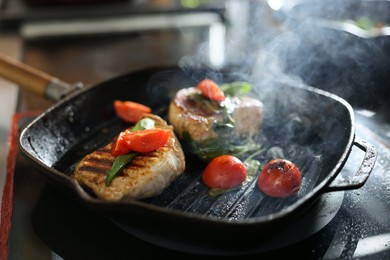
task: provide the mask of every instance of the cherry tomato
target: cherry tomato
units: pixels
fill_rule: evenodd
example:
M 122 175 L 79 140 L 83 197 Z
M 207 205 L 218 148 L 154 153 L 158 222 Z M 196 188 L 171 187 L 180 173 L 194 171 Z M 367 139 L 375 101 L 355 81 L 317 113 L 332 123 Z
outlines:
M 236 157 L 229 155 L 221 155 L 211 160 L 206 167 L 203 173 L 202 179 L 205 184 L 211 188 L 228 189 L 236 187 L 240 185 L 245 181 L 247 176 L 247 172 L 243 162 Z
M 170 135 L 170 129 L 164 129 L 152 128 L 154 129 L 139 130 L 125 134 L 122 137 L 124 144 L 132 151 L 144 153 L 153 151 L 163 146 L 168 142 Z
M 125 101 L 115 100 L 114 103 L 114 108 L 116 113 L 121 119 L 131 123 L 135 123 L 139 121 L 142 117 L 143 115 L 147 113 L 151 113 L 151 108 L 142 104 L 130 101 Z
M 223 101 L 225 98 L 224 92 L 221 90 L 217 83 L 212 80 L 209 79 L 205 79 L 198 83 L 197 88 L 201 90 L 202 94 L 212 100 L 219 102 Z
M 126 144 L 123 139 L 123 136 L 128 133 L 130 133 L 130 131 L 128 130 L 124 130 L 126 131 L 121 132 L 118 136 L 114 141 L 111 147 L 111 152 L 113 156 L 116 156 L 126 154 L 130 152 L 130 149 Z
M 284 159 L 274 159 L 267 163 L 261 172 L 258 178 L 257 184 L 260 189 L 266 194 L 273 197 L 285 197 L 297 194 L 300 188 L 302 180 L 301 172 L 295 164 L 288 160 Z

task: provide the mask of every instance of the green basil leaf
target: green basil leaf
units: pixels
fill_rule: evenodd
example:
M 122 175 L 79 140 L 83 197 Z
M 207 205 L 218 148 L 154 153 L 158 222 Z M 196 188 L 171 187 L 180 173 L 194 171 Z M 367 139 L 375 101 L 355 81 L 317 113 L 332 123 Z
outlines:
M 256 176 L 258 174 L 261 164 L 258 160 L 252 159 L 248 159 L 244 161 L 244 164 L 247 171 L 247 175 L 250 176 Z
M 214 188 L 210 188 L 208 192 L 208 195 L 212 197 L 215 197 L 223 194 L 231 190 L 229 189 L 224 189 Z
M 107 176 L 105 182 L 106 186 L 110 185 L 114 177 L 129 163 L 134 159 L 134 157 L 138 155 L 138 153 L 129 153 L 129 154 L 117 156 L 111 168 L 107 173 Z M 155 127 L 155 121 L 149 118 L 144 118 L 140 120 L 139 120 L 135 126 L 130 130 L 133 132 L 139 130 L 151 129 Z
M 220 89 L 226 94 L 224 95 L 235 96 L 240 95 L 247 94 L 252 91 L 252 86 L 250 83 L 246 82 L 233 82 L 231 83 L 225 83 L 220 85 Z
M 129 153 L 129 154 L 117 156 L 110 170 L 107 172 L 108 174 L 105 181 L 106 186 L 109 186 L 111 183 L 114 177 L 130 162 L 139 154 L 137 153 Z
M 248 159 L 248 160 L 259 154 L 264 151 L 261 143 L 257 143 L 251 140 L 247 140 L 241 144 L 235 144 L 227 139 L 219 138 L 214 138 L 206 139 L 201 141 L 197 141 L 193 140 L 191 136 L 188 132 L 184 132 L 183 135 L 184 140 L 190 145 L 190 149 L 201 159 L 205 161 L 209 161 L 214 158 L 221 155 L 228 154 L 233 155 L 241 159 L 247 158 L 248 154 L 252 154 Z
M 149 118 L 144 118 L 140 120 L 139 120 L 135 126 L 133 127 L 131 131 L 133 132 L 139 130 L 151 129 L 155 127 L 155 121 Z
M 211 113 L 219 113 L 222 107 L 218 103 L 214 102 L 208 98 L 200 94 L 192 94 L 187 97 L 189 101 L 193 101 L 195 105 L 196 106 L 205 111 Z

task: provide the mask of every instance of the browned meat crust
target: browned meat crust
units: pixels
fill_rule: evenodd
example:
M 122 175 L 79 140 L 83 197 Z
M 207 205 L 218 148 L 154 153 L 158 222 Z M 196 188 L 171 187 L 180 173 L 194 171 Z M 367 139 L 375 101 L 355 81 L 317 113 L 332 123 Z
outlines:
M 135 157 L 130 164 L 125 167 L 122 172 L 115 177 L 109 186 L 105 186 L 105 180 L 107 176 L 107 172 L 111 167 L 115 159 L 111 154 L 111 143 L 100 149 L 88 155 L 81 160 L 76 167 L 73 176 L 80 184 L 89 188 L 95 193 L 97 197 L 106 200 L 118 200 L 141 199 L 151 197 L 159 194 L 179 176 L 184 173 L 185 165 L 185 157 L 181 146 L 171 127 L 163 119 L 156 115 L 149 114 L 145 116 L 154 120 L 157 128 L 166 128 L 171 130 L 171 134 L 168 143 L 164 146 L 152 152 L 142 154 Z
M 168 116 L 169 123 L 173 126 L 178 137 L 183 139 L 183 133 L 187 131 L 195 142 L 218 137 L 218 134 L 213 129 L 213 122 L 221 120 L 221 114 L 212 114 L 208 111 L 204 111 L 200 107 L 195 105 L 187 97 L 195 93 L 200 93 L 200 91 L 193 87 L 180 90 L 170 102 Z M 233 135 L 248 137 L 258 133 L 263 120 L 263 103 L 256 99 L 245 96 L 240 97 L 234 97 L 230 99 L 234 109 L 231 114 L 236 123 Z

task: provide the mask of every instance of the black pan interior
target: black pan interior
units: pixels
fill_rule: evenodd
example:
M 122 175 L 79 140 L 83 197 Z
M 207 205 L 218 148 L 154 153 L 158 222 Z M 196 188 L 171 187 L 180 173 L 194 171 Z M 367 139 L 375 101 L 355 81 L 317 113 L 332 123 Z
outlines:
M 136 218 L 154 220 L 165 225 L 169 223 L 178 228 L 179 224 L 196 226 L 200 224 L 219 229 L 237 225 L 241 228 L 245 226 L 255 226 L 264 227 L 273 222 L 277 222 L 290 216 L 308 205 L 319 196 L 341 169 L 351 149 L 354 133 L 353 116 L 350 106 L 345 101 L 325 92 L 307 87 L 273 81 L 252 82 L 255 89 L 254 94 L 264 103 L 265 117 L 260 136 L 265 150 L 258 158 L 263 165 L 271 158 L 273 149 L 280 147 L 285 157 L 297 164 L 303 175 L 302 188 L 297 196 L 281 199 L 267 197 L 255 186 L 255 179 L 236 190 L 217 197 L 212 197 L 207 194 L 207 189 L 200 179 L 201 174 L 206 164 L 188 151 L 184 142 L 187 168 L 184 175 L 178 179 L 160 195 L 146 200 L 125 202 L 106 202 L 98 200 L 69 177 L 76 163 L 85 155 L 110 141 L 121 130 L 129 126 L 116 117 L 112 104 L 114 99 L 129 100 L 141 102 L 152 107 L 155 113 L 165 117 L 168 103 L 178 89 L 194 85 L 201 79 L 207 76 L 219 82 L 229 82 L 235 80 L 251 80 L 240 74 L 212 70 L 167 68 L 152 68 L 134 72 L 97 85 L 85 88 L 80 92 L 67 97 L 39 117 L 22 131 L 19 141 L 22 153 L 29 159 L 47 176 L 49 181 L 75 196 L 87 206 L 111 217 L 132 219 Z

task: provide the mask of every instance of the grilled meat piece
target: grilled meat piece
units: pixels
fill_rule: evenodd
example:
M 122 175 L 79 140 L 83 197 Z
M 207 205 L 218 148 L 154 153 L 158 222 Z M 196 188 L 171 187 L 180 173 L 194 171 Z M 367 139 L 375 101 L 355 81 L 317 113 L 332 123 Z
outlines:
M 107 176 L 107 172 L 111 167 L 115 159 L 111 154 L 111 143 L 83 158 L 76 167 L 73 176 L 80 184 L 89 188 L 95 193 L 98 198 L 111 201 L 118 200 L 143 199 L 154 196 L 159 194 L 178 177 L 184 173 L 185 165 L 185 158 L 182 148 L 173 131 L 172 126 L 169 126 L 166 121 L 156 115 L 148 114 L 144 116 L 154 120 L 156 128 L 162 128 L 171 130 L 170 138 L 165 146 L 161 147 L 155 151 L 141 154 L 135 157 L 113 180 L 109 186 L 105 186 L 105 180 Z
M 183 133 L 188 132 L 194 141 L 201 141 L 213 138 L 217 138 L 219 134 L 215 130 L 213 126 L 215 122 L 222 122 L 224 117 L 224 113 L 218 113 L 212 112 L 199 104 L 195 101 L 188 97 L 195 94 L 200 94 L 199 90 L 193 87 L 192 87 L 179 90 L 174 98 L 170 101 L 168 116 L 169 123 L 174 127 L 175 132 L 179 138 L 183 138 Z M 235 97 L 229 97 L 223 102 L 229 102 L 228 111 L 235 123 L 234 126 L 233 135 L 237 137 L 247 137 L 252 136 L 258 133 L 263 120 L 263 103 L 256 99 L 246 96 L 239 96 Z

